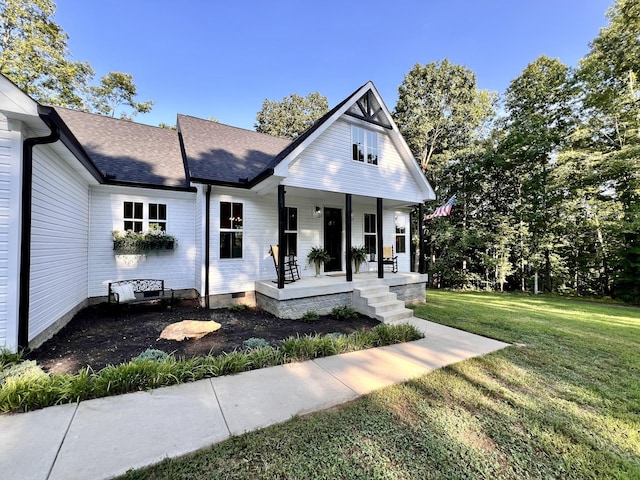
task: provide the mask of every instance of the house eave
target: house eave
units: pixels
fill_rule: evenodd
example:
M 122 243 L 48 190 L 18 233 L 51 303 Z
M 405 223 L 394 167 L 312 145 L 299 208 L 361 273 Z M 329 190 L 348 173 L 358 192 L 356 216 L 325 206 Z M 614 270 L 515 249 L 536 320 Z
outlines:
M 149 189 L 155 190 L 159 190 L 178 191 L 194 193 L 198 190 L 194 186 L 176 186 L 168 185 L 152 184 L 140 182 L 132 182 L 113 180 L 108 179 L 103 182 L 103 184 L 113 186 L 118 186 Z

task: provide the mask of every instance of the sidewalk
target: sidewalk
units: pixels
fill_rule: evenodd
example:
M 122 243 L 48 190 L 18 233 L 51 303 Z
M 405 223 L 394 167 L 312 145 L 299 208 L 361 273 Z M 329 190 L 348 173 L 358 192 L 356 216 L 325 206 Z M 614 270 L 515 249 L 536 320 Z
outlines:
M 167 457 L 179 456 L 243 433 L 288 420 L 293 416 L 321 410 L 352 400 L 369 392 L 423 375 L 437 368 L 506 347 L 505 343 L 412 317 L 409 321 L 426 335 L 422 340 L 279 366 L 158 389 L 58 406 L 21 414 L 0 416 L 0 477 L 15 480 L 31 479 L 39 480 L 107 479 L 124 473 L 131 468 L 138 468 L 158 462 Z

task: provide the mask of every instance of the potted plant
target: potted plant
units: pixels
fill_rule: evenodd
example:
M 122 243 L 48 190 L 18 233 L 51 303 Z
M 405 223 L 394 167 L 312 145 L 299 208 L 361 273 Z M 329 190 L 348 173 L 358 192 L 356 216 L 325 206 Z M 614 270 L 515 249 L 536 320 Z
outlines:
M 311 263 L 315 264 L 316 277 L 320 276 L 320 265 L 329 261 L 331 258 L 326 250 L 321 247 L 312 247 L 307 255 L 308 263 L 311 264 Z
M 351 246 L 351 256 L 354 263 L 355 268 L 355 272 L 357 275 L 360 271 L 360 266 L 366 261 L 367 251 L 364 245 L 359 246 Z

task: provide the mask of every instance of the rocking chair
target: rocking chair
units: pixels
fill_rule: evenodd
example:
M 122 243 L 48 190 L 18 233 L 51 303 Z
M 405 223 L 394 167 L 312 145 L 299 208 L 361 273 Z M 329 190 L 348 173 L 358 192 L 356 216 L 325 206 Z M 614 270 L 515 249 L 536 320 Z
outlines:
M 382 261 L 383 265 L 391 265 L 392 269 L 392 273 L 397 273 L 398 269 L 397 260 L 397 254 L 394 257 L 393 246 L 383 246 L 383 257 Z
M 283 264 L 284 278 L 285 283 L 291 283 L 300 280 L 300 274 L 298 265 L 295 256 L 291 255 L 286 256 Z M 279 245 L 271 245 L 269 253 L 273 257 L 275 270 L 276 272 L 276 278 L 278 275 L 278 261 Z M 277 284 L 277 280 L 273 282 Z

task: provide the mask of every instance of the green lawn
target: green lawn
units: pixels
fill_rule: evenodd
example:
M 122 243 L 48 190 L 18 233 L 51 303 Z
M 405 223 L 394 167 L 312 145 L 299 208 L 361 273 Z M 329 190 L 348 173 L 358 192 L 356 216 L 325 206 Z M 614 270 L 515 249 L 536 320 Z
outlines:
M 556 298 L 428 291 L 428 303 L 415 309 L 417 316 L 515 344 L 498 352 L 447 367 L 410 382 L 388 388 L 338 408 L 237 437 L 197 453 L 126 475 L 126 479 L 286 479 L 324 479 L 347 478 L 375 479 L 476 478 L 636 478 L 640 478 L 640 309 Z

